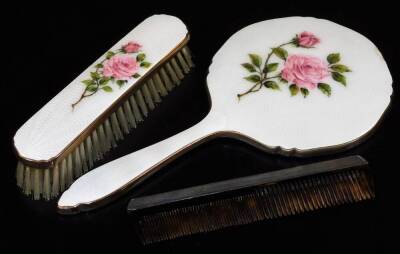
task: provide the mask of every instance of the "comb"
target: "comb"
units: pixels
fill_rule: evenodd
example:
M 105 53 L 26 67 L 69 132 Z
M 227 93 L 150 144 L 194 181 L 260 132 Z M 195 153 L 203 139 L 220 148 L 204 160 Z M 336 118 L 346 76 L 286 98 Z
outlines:
M 154 15 L 143 21 L 90 66 L 34 115 L 18 130 L 14 137 L 14 146 L 18 161 L 16 172 L 17 184 L 25 194 L 36 200 L 54 198 L 64 191 L 79 177 L 93 168 L 95 162 L 103 159 L 105 154 L 142 122 L 181 81 L 193 66 L 190 52 L 187 46 L 189 34 L 185 25 L 178 18 L 167 15 Z
M 135 226 L 143 244 L 148 244 L 177 238 L 189 235 L 213 231 L 227 227 L 248 224 L 259 221 L 273 219 L 340 205 L 372 199 L 375 197 L 373 180 L 369 172 L 368 162 L 360 156 L 351 156 L 343 158 L 326 161 L 270 172 L 197 186 L 163 193 L 131 199 L 127 208 L 128 212 L 134 219 Z

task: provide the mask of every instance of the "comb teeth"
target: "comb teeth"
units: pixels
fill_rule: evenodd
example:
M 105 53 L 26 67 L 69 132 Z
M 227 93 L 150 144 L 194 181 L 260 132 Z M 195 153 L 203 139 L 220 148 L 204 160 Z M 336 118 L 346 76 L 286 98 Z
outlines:
M 21 188 L 24 194 L 31 196 L 36 200 L 41 199 L 49 200 L 57 196 L 71 185 L 73 181 L 92 168 L 96 161 L 103 159 L 104 155 L 112 148 L 117 146 L 117 141 L 123 140 L 126 135 L 148 116 L 149 112 L 153 110 L 162 100 L 162 98 L 179 85 L 185 74 L 187 74 L 194 65 L 191 59 L 191 55 L 189 50 L 186 45 L 146 80 L 123 104 L 102 123 L 81 143 L 68 155 L 54 166 L 54 168 L 40 169 L 27 166 L 20 161 L 17 162 L 16 177 L 17 185 Z
M 354 169 L 334 174 L 323 174 L 289 180 L 250 189 L 239 195 L 178 207 L 156 211 L 145 215 L 137 215 L 138 231 L 144 244 L 149 244 L 193 234 L 212 231 L 231 226 L 242 225 L 264 220 L 299 214 L 316 210 L 370 199 L 374 198 L 374 188 L 372 180 L 364 170 Z

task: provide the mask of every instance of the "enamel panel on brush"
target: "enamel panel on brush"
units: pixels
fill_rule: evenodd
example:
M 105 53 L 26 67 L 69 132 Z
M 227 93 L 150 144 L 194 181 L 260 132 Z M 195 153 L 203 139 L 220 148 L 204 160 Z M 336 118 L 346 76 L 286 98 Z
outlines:
M 117 84 L 110 84 L 112 92 L 99 91 L 95 95 L 88 97 L 81 101 L 72 109 L 71 105 L 79 99 L 86 86 L 81 81 L 89 79 L 97 64 L 106 58 L 106 54 L 104 54 L 74 80 L 33 116 L 19 129 L 14 137 L 14 143 L 18 153 L 23 157 L 32 160 L 48 160 L 56 156 L 81 133 L 96 119 L 131 87 L 141 78 L 133 78 L 128 80 L 120 89 Z M 138 73 L 142 76 L 151 70 L 159 61 L 163 59 L 181 43 L 185 38 L 187 34 L 187 30 L 184 24 L 176 17 L 165 15 L 155 15 L 145 20 L 111 48 L 110 51 L 116 52 L 124 45 L 132 41 L 138 42 L 141 46 L 146 55 L 146 61 L 152 64 L 149 68 L 140 68 Z

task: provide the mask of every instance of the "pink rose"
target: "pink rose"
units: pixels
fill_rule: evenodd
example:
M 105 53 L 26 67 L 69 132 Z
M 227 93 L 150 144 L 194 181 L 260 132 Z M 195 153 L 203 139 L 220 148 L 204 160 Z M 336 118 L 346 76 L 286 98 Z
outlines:
M 131 76 L 135 74 L 139 68 L 139 66 L 135 58 L 131 56 L 124 54 L 122 55 L 115 55 L 103 63 L 103 75 L 106 77 L 112 77 L 118 80 L 128 80 Z
M 122 47 L 122 48 L 125 53 L 134 53 L 138 52 L 141 47 L 143 46 L 139 44 L 139 43 L 132 41 L 128 43 Z
M 310 56 L 296 55 L 290 55 L 284 65 L 281 75 L 282 78 L 298 86 L 303 88 L 314 89 L 320 81 L 329 76 L 328 65 L 327 63 L 319 58 Z
M 312 47 L 320 42 L 320 39 L 318 38 L 313 34 L 305 31 L 306 32 L 303 32 L 298 35 L 297 36 L 297 42 L 299 46 L 307 48 L 311 48 Z

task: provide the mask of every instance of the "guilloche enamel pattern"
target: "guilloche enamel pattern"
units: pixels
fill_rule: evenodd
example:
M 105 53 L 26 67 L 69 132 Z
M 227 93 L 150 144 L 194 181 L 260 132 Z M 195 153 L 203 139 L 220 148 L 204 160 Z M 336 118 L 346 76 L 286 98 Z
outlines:
M 213 58 L 207 78 L 207 83 L 211 100 L 211 109 L 208 115 L 198 124 L 172 137 L 103 165 L 80 178 L 63 194 L 58 203 L 59 211 L 65 213 L 89 210 L 105 204 L 161 168 L 166 163 L 208 139 L 220 136 L 228 136 L 245 141 L 267 152 L 278 153 L 290 156 L 308 156 L 339 151 L 353 147 L 363 141 L 375 128 L 389 105 L 392 92 L 392 79 L 386 63 L 376 46 L 364 36 L 350 29 L 326 20 L 307 17 L 291 17 L 264 21 L 245 27 L 230 37 Z
M 189 50 L 187 46 L 189 35 L 186 27 L 180 19 L 167 15 L 154 15 L 143 21 L 92 64 L 26 122 L 17 132 L 14 137 L 14 146 L 18 161 L 16 173 L 17 185 L 22 189 L 24 194 L 29 195 L 36 199 L 50 199 L 56 197 L 67 188 L 77 178 L 92 168 L 95 161 L 103 159 L 104 155 L 146 118 L 155 107 L 161 103 L 163 97 L 167 95 L 176 87 L 193 66 Z

